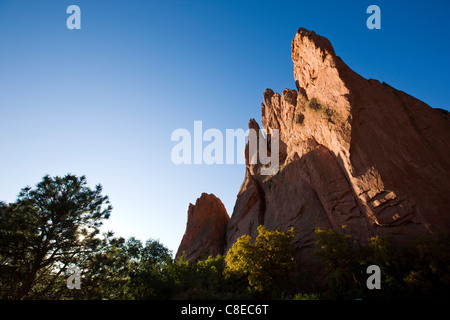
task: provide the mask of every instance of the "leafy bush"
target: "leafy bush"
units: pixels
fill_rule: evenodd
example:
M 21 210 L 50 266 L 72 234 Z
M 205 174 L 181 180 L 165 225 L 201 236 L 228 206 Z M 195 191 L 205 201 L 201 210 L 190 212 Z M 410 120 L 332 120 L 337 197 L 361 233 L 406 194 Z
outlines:
M 316 111 L 317 111 L 325 109 L 319 102 L 317 98 L 311 98 L 311 99 L 308 103 L 308 107 Z
M 172 267 L 173 277 L 176 287 L 173 293 L 173 298 L 178 299 L 243 299 L 248 298 L 245 285 L 242 280 L 231 277 L 225 277 L 225 259 L 221 254 L 214 257 L 210 256 L 206 260 L 195 262 L 188 262 L 184 256 L 175 261 Z
M 8 204 L 0 202 L 0 299 L 242 299 L 261 298 L 307 300 L 326 298 L 340 299 L 373 298 L 393 299 L 400 298 L 450 298 L 450 233 L 421 236 L 404 246 L 394 245 L 390 236 L 375 236 L 362 243 L 356 240 L 345 226 L 338 231 L 317 228 L 315 253 L 329 272 L 327 292 L 314 293 L 316 288 L 308 274 L 302 271 L 301 261 L 294 260 L 293 228 L 285 232 L 268 230 L 263 226 L 258 226 L 258 234 L 254 242 L 248 234 L 240 237 L 224 257 L 220 255 L 196 262 L 189 262 L 184 256 L 175 261 L 170 251 L 158 241 L 151 239 L 144 243 L 134 238 L 115 238 L 111 232 L 99 237 L 99 228 L 112 209 L 107 196 L 101 195 L 101 185 L 92 190 L 87 185 L 85 177 L 68 176 L 62 177 L 46 177 L 33 189 L 28 187 L 23 189 L 16 202 Z M 68 290 L 66 286 L 68 267 L 76 265 L 82 272 L 81 290 Z M 366 272 L 369 265 L 378 265 L 381 271 L 381 290 L 369 290 L 366 285 L 368 276 Z
M 303 124 L 305 117 L 302 113 L 301 113 L 297 114 L 297 115 L 295 119 L 295 122 L 298 124 Z
M 326 268 L 330 271 L 329 280 L 329 291 L 332 298 L 342 298 L 346 299 L 365 298 L 403 299 L 408 298 L 440 298 L 449 297 L 450 283 L 450 234 L 421 236 L 405 246 L 393 245 L 391 236 L 376 236 L 368 239 L 367 245 L 363 245 L 352 237 L 345 227 L 338 231 L 334 231 L 330 229 L 316 229 L 317 240 L 316 245 L 316 253 L 322 260 Z M 381 290 L 369 290 L 366 286 L 367 277 L 366 270 L 369 265 L 378 265 L 381 270 L 382 286 Z
M 264 294 L 279 290 L 288 275 L 292 272 L 294 265 L 294 259 L 293 257 L 294 249 L 292 240 L 294 236 L 294 232 L 293 228 L 285 232 L 281 232 L 277 230 L 271 231 L 260 225 L 258 228 L 258 236 L 253 244 L 249 235 L 245 235 L 239 238 L 228 252 L 225 259 L 228 267 L 227 273 L 236 273 L 245 275 L 251 288 L 255 291 Z
M 330 123 L 336 124 L 339 120 L 339 116 L 337 112 L 331 108 L 329 108 L 319 103 L 318 99 L 313 97 L 308 103 L 307 106 L 314 111 L 324 115 Z

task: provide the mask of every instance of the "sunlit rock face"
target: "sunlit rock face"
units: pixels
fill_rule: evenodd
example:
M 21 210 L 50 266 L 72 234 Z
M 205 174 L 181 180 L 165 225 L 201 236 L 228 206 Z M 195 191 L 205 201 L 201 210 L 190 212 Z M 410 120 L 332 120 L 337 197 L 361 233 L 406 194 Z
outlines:
M 184 254 L 189 261 L 206 260 L 209 256 L 215 256 L 223 253 L 226 245 L 226 231 L 227 225 L 230 219 L 222 202 L 215 195 L 204 193 L 197 200 L 195 205 L 191 204 L 189 206 L 186 230 L 177 252 L 176 258 L 180 257 Z
M 268 89 L 264 92 L 261 112 L 262 128 L 270 136 L 270 129 L 278 129 L 280 136 L 280 170 L 272 176 L 261 175 L 261 166 L 249 164 L 247 145 L 245 177 L 238 194 L 232 216 L 226 227 L 224 253 L 241 235 L 248 234 L 256 238 L 258 224 L 262 224 L 269 228 L 285 230 L 294 227 L 297 256 L 313 270 L 316 260 L 313 255 L 314 231 L 317 227 L 338 229 L 344 224 L 357 240 L 364 242 L 369 236 L 391 234 L 394 242 L 402 243 L 419 235 L 450 230 L 450 117 L 447 111 L 432 108 L 420 100 L 376 80 L 363 78 L 348 67 L 335 53 L 331 43 L 325 38 L 302 28 L 294 36 L 291 48 L 296 89 L 286 89 L 280 94 Z M 252 118 L 248 128 L 259 129 L 258 123 Z

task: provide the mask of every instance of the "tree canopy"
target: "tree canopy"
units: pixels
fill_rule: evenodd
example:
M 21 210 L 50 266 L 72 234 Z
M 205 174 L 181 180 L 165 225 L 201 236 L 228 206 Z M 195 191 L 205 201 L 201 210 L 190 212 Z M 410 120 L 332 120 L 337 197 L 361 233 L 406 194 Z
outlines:
M 28 187 L 22 189 L 14 203 L 0 202 L 0 299 L 252 299 L 287 298 L 291 299 L 420 298 L 447 298 L 450 287 L 450 234 L 424 235 L 403 246 L 394 245 L 389 236 L 375 236 L 364 242 L 356 241 L 345 226 L 339 230 L 316 228 L 315 254 L 328 272 L 328 288 L 318 291 L 313 278 L 302 266 L 302 261 L 295 257 L 294 229 L 284 231 L 268 229 L 260 224 L 255 240 L 248 235 L 240 236 L 224 256 L 219 255 L 200 261 L 189 261 L 183 256 L 175 261 L 171 251 L 160 242 L 151 238 L 144 242 L 134 237 L 129 238 L 115 237 L 113 232 L 100 233 L 101 224 L 110 216 L 112 209 L 108 196 L 103 195 L 101 185 L 89 188 L 86 178 L 68 174 L 63 177 L 46 176 L 34 188 Z M 367 275 L 366 269 L 370 264 L 380 267 L 382 278 L 382 290 L 369 290 L 366 285 Z M 77 267 L 81 275 L 81 286 L 72 290 L 66 285 L 72 267 Z
M 98 251 L 101 242 L 97 237 L 103 219 L 107 219 L 111 213 L 112 207 L 107 196 L 102 196 L 102 187 L 98 184 L 94 189 L 88 188 L 85 176 L 79 177 L 70 174 L 63 177 L 53 177 L 45 176 L 41 182 L 34 188 L 28 187 L 22 189 L 16 201 L 8 205 L 2 203 L 0 211 L 0 261 L 2 280 L 9 279 L 8 285 L 2 286 L 1 293 L 3 297 L 22 299 L 47 290 L 53 279 L 62 273 L 72 264 L 80 264 L 86 253 Z
M 294 236 L 294 232 L 293 228 L 285 232 L 277 230 L 273 231 L 267 229 L 261 225 L 258 228 L 258 235 L 253 244 L 249 235 L 245 235 L 238 238 L 226 255 L 226 261 L 230 272 L 233 272 L 245 274 L 248 278 L 249 283 L 252 288 L 258 292 L 271 291 L 279 288 L 286 279 L 286 276 L 290 274 L 294 266 L 294 248 L 292 240 Z

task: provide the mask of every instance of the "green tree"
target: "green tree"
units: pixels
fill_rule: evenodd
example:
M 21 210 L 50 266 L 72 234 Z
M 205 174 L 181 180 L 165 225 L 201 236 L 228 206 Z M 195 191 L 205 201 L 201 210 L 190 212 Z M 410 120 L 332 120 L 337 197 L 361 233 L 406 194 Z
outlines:
M 342 298 L 346 299 L 365 298 L 401 299 L 408 298 L 443 298 L 449 296 L 450 282 L 450 239 L 449 233 L 421 236 L 407 243 L 399 244 L 394 244 L 390 235 L 370 237 L 364 244 L 354 239 L 344 226 L 341 230 L 337 231 L 329 229 L 316 229 L 316 253 L 330 272 L 329 277 L 329 288 L 332 298 Z M 366 285 L 367 276 L 366 271 L 369 265 L 377 265 L 381 271 L 381 290 L 369 290 Z
M 94 189 L 88 188 L 85 176 L 79 177 L 70 174 L 63 177 L 53 177 L 45 176 L 41 182 L 33 189 L 29 187 L 23 188 L 15 202 L 8 205 L 1 204 L 0 209 L 0 293 L 2 298 L 19 299 L 42 297 L 71 265 L 82 264 L 87 261 L 89 254 L 99 252 L 105 242 L 98 238 L 99 230 L 103 219 L 108 219 L 112 209 L 108 197 L 102 195 L 102 187 L 98 184 Z
M 316 228 L 315 233 L 317 239 L 315 253 L 320 257 L 326 268 L 330 271 L 329 278 L 329 290 L 334 298 L 349 298 L 349 296 L 356 298 L 360 298 L 360 289 L 364 287 L 367 276 L 365 272 L 368 265 L 374 263 L 367 263 L 367 247 L 362 247 L 360 243 L 351 235 L 346 226 L 342 226 L 341 230 L 335 231 L 331 229 L 326 229 Z
M 171 251 L 158 241 L 151 239 L 147 240 L 144 247 L 141 241 L 131 237 L 126 243 L 126 250 L 130 258 L 129 265 L 129 282 L 127 286 L 127 290 L 132 298 L 140 300 L 145 299 L 167 299 L 171 297 L 174 289 L 174 282 L 171 276 L 172 256 Z
M 225 269 L 225 258 L 220 254 L 214 257 L 210 256 L 205 260 L 194 262 L 188 262 L 184 255 L 179 258 L 174 262 L 172 272 L 173 278 L 176 286 L 174 294 L 174 299 L 243 299 L 248 298 L 246 287 L 240 279 L 235 279 L 231 277 L 225 277 L 224 273 Z
M 63 277 L 62 281 L 57 281 L 60 286 L 61 295 L 58 299 L 94 299 L 98 300 L 103 299 L 130 299 L 131 295 L 126 289 L 129 282 L 129 275 L 130 269 L 129 264 L 130 258 L 128 255 L 124 238 L 118 238 L 114 237 L 112 232 L 108 232 L 102 237 L 99 245 L 93 250 L 81 256 L 76 265 L 81 271 L 81 290 L 67 290 L 66 285 L 67 274 Z M 52 291 L 57 293 L 57 287 L 55 286 Z
M 250 235 L 244 235 L 238 238 L 226 255 L 226 261 L 228 268 L 227 273 L 235 273 L 247 275 L 249 286 L 255 291 L 264 295 L 271 294 L 271 292 L 280 290 L 294 269 L 294 249 L 293 242 L 294 232 L 293 228 L 285 232 L 277 231 L 279 230 L 271 231 L 260 225 L 258 228 L 258 235 L 252 244 Z
M 418 237 L 411 242 L 408 255 L 403 257 L 401 266 L 403 267 L 401 273 L 394 273 L 397 279 L 396 284 L 400 283 L 410 297 L 417 298 L 450 299 L 450 232 L 444 232 L 431 235 L 425 235 Z
M 111 232 L 104 236 L 100 250 L 87 255 L 85 260 L 79 264 L 82 274 L 82 283 L 81 290 L 67 290 L 67 288 L 60 288 L 64 294 L 61 298 L 74 299 L 133 299 L 137 300 L 156 299 L 170 299 L 174 289 L 173 280 L 170 273 L 172 264 L 171 251 L 162 245 L 159 241 L 151 239 L 147 240 L 144 245 L 141 240 L 132 237 L 127 240 L 120 238 L 115 238 Z M 59 281 L 60 285 L 65 285 L 65 281 Z

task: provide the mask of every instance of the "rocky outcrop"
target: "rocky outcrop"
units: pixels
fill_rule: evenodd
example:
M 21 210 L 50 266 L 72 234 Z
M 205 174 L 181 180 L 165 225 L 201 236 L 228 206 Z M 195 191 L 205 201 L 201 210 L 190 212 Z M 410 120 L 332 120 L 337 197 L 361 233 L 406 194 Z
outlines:
M 223 252 L 226 246 L 226 231 L 227 225 L 230 219 L 221 200 L 212 194 L 202 193 L 201 197 L 197 199 L 195 205 L 191 204 L 189 206 L 186 230 L 176 254 L 176 258 L 181 257 L 185 252 L 186 258 L 190 261 L 202 260 L 211 256 L 215 256 Z
M 300 253 L 310 249 L 314 241 L 313 231 L 317 227 L 337 228 L 346 224 L 355 237 L 364 241 L 367 237 L 380 234 L 392 234 L 395 240 L 400 242 L 424 233 L 450 230 L 450 202 L 446 199 L 450 191 L 450 118 L 448 113 L 436 110 L 411 96 L 376 80 L 363 78 L 349 68 L 335 53 L 329 41 L 311 31 L 299 29 L 292 43 L 292 56 L 297 90 L 284 90 L 281 95 L 268 89 L 264 93 L 264 102 L 262 106 L 262 122 L 264 131 L 269 134 L 271 129 L 280 129 L 280 171 L 272 176 L 260 175 L 260 165 L 247 165 L 246 176 L 239 192 L 236 204 L 227 232 L 227 243 L 229 248 L 243 233 L 255 236 L 260 215 L 261 201 L 264 201 L 264 223 L 265 227 L 287 229 L 293 226 L 296 231 L 296 243 Z
M 268 89 L 264 92 L 262 108 L 262 126 L 269 140 L 271 129 L 280 129 L 280 170 L 272 176 L 261 175 L 261 165 L 248 163 L 248 146 L 246 152 L 246 171 L 226 233 L 226 249 L 231 247 L 237 238 L 245 234 L 256 237 L 258 224 L 264 224 L 267 228 L 286 230 L 294 226 L 298 257 L 314 268 L 315 261 L 311 252 L 314 242 L 314 231 L 316 227 L 339 229 L 343 224 L 361 242 L 374 235 L 392 234 L 394 242 L 402 243 L 421 234 L 450 230 L 450 131 L 450 116 L 446 111 L 433 108 L 413 97 L 376 80 L 363 78 L 352 70 L 336 55 L 330 41 L 301 27 L 292 41 L 292 57 L 296 90 L 285 89 L 281 95 Z M 253 118 L 248 128 L 260 128 Z

